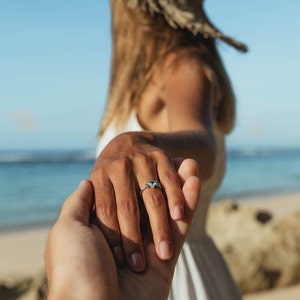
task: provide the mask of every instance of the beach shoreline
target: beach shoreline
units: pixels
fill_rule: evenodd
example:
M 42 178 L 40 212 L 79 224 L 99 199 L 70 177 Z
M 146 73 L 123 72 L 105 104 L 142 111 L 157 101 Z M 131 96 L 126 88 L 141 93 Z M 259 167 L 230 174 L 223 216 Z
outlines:
M 27 224 L 18 224 L 14 226 L 2 227 L 0 229 L 0 238 L 1 236 L 17 234 L 24 232 L 22 233 L 28 233 L 33 231 L 42 230 L 46 230 L 50 229 L 53 225 L 54 221 L 52 222 L 43 222 Z
M 35 276 L 37 272 L 38 272 L 44 268 L 44 258 L 45 246 L 51 226 L 49 226 L 22 228 L 16 228 L 1 232 L 0 235 L 0 254 L 1 260 L 0 277 L 0 281 L 8 279 L 10 280 L 14 278 L 16 279 L 24 277 L 28 277 Z
M 269 194 L 265 196 L 255 196 L 244 198 L 237 198 L 232 200 L 240 205 L 254 207 L 259 207 L 257 208 L 268 210 L 276 216 L 280 217 L 286 214 L 296 211 L 300 210 L 300 190 L 295 192 L 290 192 L 273 194 Z
M 26 226 L 4 229 L 0 231 L 0 255 L 1 259 L 0 278 L 0 283 L 28 277 L 34 276 L 44 268 L 44 257 L 45 247 L 49 232 L 52 224 L 40 224 L 33 226 Z M 243 199 L 234 199 L 232 200 L 242 206 L 249 206 L 267 210 L 276 216 L 282 216 L 290 212 L 300 211 L 300 193 L 288 193 L 284 195 L 261 197 L 249 200 Z M 247 295 L 243 298 L 247 300 L 264 300 L 287 299 L 291 300 L 298 299 L 300 294 L 300 285 L 288 287 Z M 279 295 L 283 298 L 275 298 Z M 219 201 L 213 204 L 214 205 L 219 203 Z M 224 201 L 229 199 L 224 199 Z

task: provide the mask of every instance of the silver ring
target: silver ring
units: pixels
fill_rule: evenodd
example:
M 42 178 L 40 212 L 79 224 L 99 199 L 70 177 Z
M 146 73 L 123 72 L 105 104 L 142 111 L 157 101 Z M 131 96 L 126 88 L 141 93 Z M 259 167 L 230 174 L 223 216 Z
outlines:
M 140 190 L 140 194 L 142 194 L 144 190 L 148 189 L 149 188 L 158 188 L 162 189 L 162 185 L 157 181 L 155 180 L 151 180 L 147 183 L 146 183 L 144 187 Z

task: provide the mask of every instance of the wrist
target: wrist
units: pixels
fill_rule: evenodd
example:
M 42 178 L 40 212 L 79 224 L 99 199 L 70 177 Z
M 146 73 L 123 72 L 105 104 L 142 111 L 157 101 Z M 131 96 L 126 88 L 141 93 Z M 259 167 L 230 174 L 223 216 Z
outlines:
M 105 279 L 99 278 L 96 276 L 91 277 L 83 272 L 74 273 L 72 272 L 62 274 L 57 272 L 51 276 L 51 280 L 48 280 L 48 295 L 47 300 L 61 300 L 65 299 L 76 300 L 80 300 L 84 299 L 89 300 L 100 300 L 117 299 L 112 295 L 112 291 L 116 290 L 115 287 L 110 285 L 110 282 L 106 282 Z
M 57 288 L 49 287 L 48 295 L 47 300 L 66 300 L 64 299 L 81 300 L 83 299 L 88 300 L 107 300 L 116 299 L 118 298 L 111 294 L 113 293 L 111 289 L 107 289 L 103 288 L 100 292 L 99 289 L 92 288 L 87 286 L 84 286 L 84 282 L 80 285 L 76 285 L 76 286 L 66 284 L 62 287 L 61 288 Z M 100 283 L 99 286 L 101 285 Z

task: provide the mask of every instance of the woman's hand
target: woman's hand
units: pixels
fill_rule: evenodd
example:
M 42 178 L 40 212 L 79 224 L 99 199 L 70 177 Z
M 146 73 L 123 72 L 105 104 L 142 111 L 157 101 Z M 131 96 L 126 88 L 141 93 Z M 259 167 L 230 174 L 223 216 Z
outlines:
M 160 148 L 159 141 L 149 132 L 128 132 L 118 136 L 111 141 L 102 152 L 97 159 L 90 178 L 94 186 L 95 192 L 95 201 L 97 220 L 110 246 L 118 264 L 123 264 L 126 260 L 130 268 L 135 271 L 141 271 L 145 269 L 145 255 L 142 243 L 142 235 L 143 225 L 149 217 L 156 253 L 161 260 L 169 260 L 173 254 L 173 244 L 168 217 L 170 213 L 172 220 L 180 220 L 184 214 L 184 199 L 182 191 L 182 186 L 173 162 L 166 152 Z M 160 182 L 162 188 L 146 188 L 141 194 L 140 191 L 151 179 Z
M 173 256 L 168 262 L 160 261 L 155 252 L 155 248 L 150 230 L 146 230 L 143 236 L 143 244 L 148 264 L 146 270 L 141 274 L 132 272 L 128 267 L 117 267 L 107 242 L 100 229 L 93 224 L 94 202 L 94 193 L 92 184 L 88 181 L 83 181 L 75 192 L 65 201 L 58 219 L 50 233 L 46 249 L 46 269 L 49 291 L 49 299 L 158 299 L 167 299 L 175 266 L 194 214 L 199 197 L 200 187 L 200 179 L 195 176 L 197 167 L 195 161 L 187 159 L 183 161 L 179 168 L 178 173 L 183 184 L 182 190 L 184 197 L 185 211 L 181 220 L 175 221 L 171 219 L 169 224 L 173 239 Z M 147 222 L 146 229 L 150 229 Z M 103 191 L 100 196 L 104 196 Z

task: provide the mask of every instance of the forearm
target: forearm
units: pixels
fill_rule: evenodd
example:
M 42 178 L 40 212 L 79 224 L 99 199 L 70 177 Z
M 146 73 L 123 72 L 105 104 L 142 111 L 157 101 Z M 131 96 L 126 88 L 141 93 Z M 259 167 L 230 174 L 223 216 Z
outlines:
M 199 176 L 202 182 L 208 179 L 212 175 L 216 156 L 216 146 L 213 134 L 207 131 L 194 130 L 186 131 L 179 131 L 160 133 L 151 131 L 127 132 L 118 135 L 102 152 L 102 157 L 108 156 L 113 157 L 117 156 L 122 157 L 130 157 L 134 160 L 138 153 L 150 153 L 159 149 L 165 151 L 171 158 L 175 158 L 179 157 L 184 158 L 191 158 L 197 161 L 199 168 Z M 98 170 L 97 161 L 93 170 Z
M 153 133 L 162 148 L 167 152 L 173 157 L 192 158 L 198 162 L 199 166 L 199 177 L 204 181 L 212 175 L 215 161 L 216 157 L 216 146 L 215 141 L 213 135 L 206 132 L 194 131 L 177 131 L 179 132 L 165 133 Z
M 117 299 L 118 290 L 117 289 L 118 285 L 117 276 L 110 271 L 115 269 L 114 261 L 111 257 L 111 253 L 109 253 L 109 258 L 104 251 L 102 261 L 96 262 L 98 261 L 93 262 L 96 267 L 90 266 L 89 262 L 90 258 L 82 259 L 82 254 L 76 255 L 72 257 L 70 254 L 70 259 L 63 263 L 57 260 L 52 263 L 54 266 L 54 274 L 51 274 L 48 279 L 48 295 L 47 300 L 62 300 L 66 299 L 79 300 L 83 299 L 90 300 L 110 300 Z M 82 253 L 86 252 L 84 255 L 95 257 L 94 253 L 89 250 L 89 241 L 82 240 L 87 243 L 78 247 L 75 242 L 69 246 L 73 248 L 74 252 L 79 251 Z M 101 266 L 104 260 L 107 263 L 109 270 L 102 268 L 102 267 L 98 270 L 97 266 Z M 93 246 L 102 254 L 103 248 L 97 247 L 98 245 Z M 81 230 L 77 230 L 79 236 Z M 113 263 L 113 265 L 109 265 L 109 261 Z M 69 234 L 73 234 L 71 230 Z
M 67 286 L 65 286 L 64 290 L 58 291 L 50 291 L 47 300 L 66 300 L 64 299 L 80 300 L 84 299 L 89 300 L 97 300 L 97 299 L 101 300 L 108 299 L 106 300 L 113 299 L 109 296 L 105 295 L 103 297 L 97 293 L 93 291 L 83 291 L 75 289 L 71 289 Z

